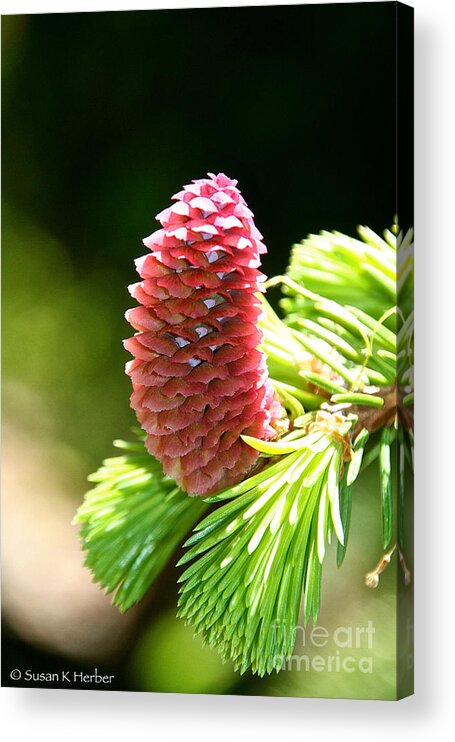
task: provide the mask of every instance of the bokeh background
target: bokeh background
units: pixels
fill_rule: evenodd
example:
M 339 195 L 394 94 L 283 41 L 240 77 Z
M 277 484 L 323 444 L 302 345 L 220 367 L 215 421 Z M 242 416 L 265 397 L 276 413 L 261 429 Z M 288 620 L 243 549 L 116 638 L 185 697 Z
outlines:
M 381 556 L 379 499 L 374 471 L 366 474 L 354 504 L 350 549 L 341 573 L 336 571 L 333 552 L 326 560 L 320 623 L 328 628 L 375 621 L 375 676 L 290 672 L 263 679 L 237 675 L 175 618 L 177 571 L 171 562 L 141 605 L 121 617 L 83 569 L 77 531 L 70 521 L 87 487 L 86 477 L 112 452 L 111 440 L 127 436 L 134 419 L 128 400 L 131 386 L 122 369 L 127 358 L 121 341 L 130 331 L 122 316 L 131 303 L 126 286 L 135 280 L 133 259 L 144 252 L 140 240 L 154 229 L 154 216 L 183 184 L 214 170 L 236 178 L 269 248 L 263 267 L 268 275 L 284 271 L 291 245 L 313 230 L 338 229 L 353 234 L 359 221 L 379 231 L 391 224 L 395 209 L 395 3 L 12 16 L 2 18 L 3 150 L 3 671 L 6 684 L 12 667 L 30 668 L 35 672 L 97 668 L 115 674 L 114 689 L 372 697 L 394 695 L 395 567 L 384 574 L 379 592 L 365 590 L 362 578 Z

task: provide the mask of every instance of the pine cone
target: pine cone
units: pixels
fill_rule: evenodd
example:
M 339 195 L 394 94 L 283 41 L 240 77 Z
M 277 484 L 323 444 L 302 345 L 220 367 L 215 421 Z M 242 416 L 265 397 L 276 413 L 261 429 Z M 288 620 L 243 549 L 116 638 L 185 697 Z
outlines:
M 257 460 L 258 453 L 241 440 L 240 435 L 245 434 L 266 440 L 276 435 L 272 423 L 284 414 L 268 378 L 265 355 L 260 348 L 263 333 L 258 326 L 261 308 L 256 292 L 263 291 L 264 275 L 259 272 L 260 254 L 266 251 L 249 209 L 236 186 L 238 181 L 209 173 L 209 178 L 196 180 L 174 196 L 175 203 L 156 216 L 163 226 L 143 241 L 152 253 L 135 260 L 142 281 L 129 287 L 132 296 L 141 304 L 126 313 L 126 318 L 138 332 L 124 343 L 135 358 L 127 364 L 126 370 L 133 383 L 132 406 L 146 434 L 146 447 L 150 453 L 162 462 L 164 471 L 190 494 L 205 495 L 241 481 Z

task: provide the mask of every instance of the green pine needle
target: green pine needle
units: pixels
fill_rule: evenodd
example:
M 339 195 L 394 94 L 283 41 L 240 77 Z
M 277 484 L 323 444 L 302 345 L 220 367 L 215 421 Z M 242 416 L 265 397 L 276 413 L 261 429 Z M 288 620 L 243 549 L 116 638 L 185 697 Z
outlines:
M 379 455 L 380 479 L 381 502 L 382 510 L 383 545 L 385 550 L 391 541 L 393 530 L 393 502 L 392 487 L 391 464 L 391 441 L 390 428 L 387 427 L 382 430 L 380 442 Z
M 369 387 L 386 387 L 394 384 L 397 377 L 397 339 L 394 329 L 399 311 L 394 304 L 377 319 L 354 306 L 344 306 L 313 292 L 286 276 L 279 276 L 267 282 L 269 287 L 281 282 L 284 291 L 293 294 L 293 299 L 283 299 L 281 303 L 287 313 L 285 321 L 271 319 L 271 312 L 267 308 L 262 324 L 265 334 L 264 347 L 274 379 L 302 388 L 317 399 L 306 405 L 307 410 L 319 407 L 327 393 L 336 395 L 351 393 L 369 394 Z M 354 402 L 373 406 L 381 404 L 376 397 L 370 394 L 369 398 L 365 397 Z M 277 347 L 280 343 L 284 345 L 286 358 L 279 361 Z M 314 373 L 314 359 L 318 361 L 325 371 Z M 297 312 L 292 311 L 294 298 L 301 300 Z
M 340 505 L 339 485 L 342 469 L 342 443 L 326 433 L 314 432 L 301 437 L 298 449 L 280 458 L 261 472 L 238 485 L 210 498 L 210 502 L 225 502 L 198 524 L 193 535 L 186 543 L 188 550 L 179 564 L 194 560 L 180 578 L 179 615 L 191 623 L 209 645 L 217 647 L 224 659 L 231 659 L 238 670 L 244 672 L 249 668 L 260 675 L 280 669 L 293 650 L 303 591 L 303 610 L 305 623 L 311 616 L 315 622 L 319 611 L 321 573 L 329 532 L 334 532 L 339 542 L 344 543 L 344 537 Z
M 370 314 L 374 319 L 378 319 L 391 306 L 396 303 L 396 283 L 397 237 L 386 229 L 383 239 L 367 227 L 358 226 L 359 240 L 337 232 L 322 231 L 319 235 L 311 234 L 299 244 L 293 246 L 287 274 L 291 279 L 311 290 L 343 305 L 352 305 Z M 288 311 L 298 313 L 302 302 L 297 295 L 287 301 Z
M 337 542 L 337 566 L 340 567 L 344 560 L 346 552 L 348 541 L 351 517 L 352 499 L 352 489 L 351 485 L 347 483 L 347 479 L 345 475 L 340 484 L 340 510 L 344 535 L 344 543 Z
M 89 479 L 97 484 L 86 496 L 75 517 L 74 522 L 81 525 L 82 548 L 87 552 L 85 564 L 92 572 L 94 580 L 106 589 L 106 593 L 114 593 L 112 602 L 123 612 L 139 601 L 144 595 L 190 529 L 208 507 L 200 498 L 191 498 L 180 490 L 172 480 L 163 475 L 161 465 L 146 452 L 143 442 L 132 443 L 117 441 L 116 446 L 126 451 L 124 455 L 105 460 L 102 467 Z
M 344 542 L 337 545 L 337 567 L 341 566 L 345 557 L 348 541 L 350 527 L 352 498 L 352 485 L 355 481 L 360 471 L 362 463 L 364 450 L 369 438 L 369 434 L 366 429 L 362 429 L 355 439 L 352 448 L 352 458 L 343 476 L 340 486 L 340 508 L 344 537 Z

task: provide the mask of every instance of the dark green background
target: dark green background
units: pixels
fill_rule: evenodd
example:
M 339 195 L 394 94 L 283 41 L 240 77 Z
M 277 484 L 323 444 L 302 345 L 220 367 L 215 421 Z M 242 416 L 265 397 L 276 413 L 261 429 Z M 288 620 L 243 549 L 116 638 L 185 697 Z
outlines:
M 105 260 L 124 271 L 130 256 L 140 249 L 139 238 L 151 230 L 155 214 L 180 185 L 209 171 L 223 171 L 238 179 L 272 253 L 266 265 L 275 268 L 285 265 L 289 244 L 313 230 L 337 228 L 351 233 L 360 219 L 379 231 L 389 224 L 394 210 L 395 115 L 395 3 L 50 15 L 3 18 L 4 58 L 4 103 L 3 107 L 4 155 L 3 184 L 6 197 L 65 243 L 81 271 Z

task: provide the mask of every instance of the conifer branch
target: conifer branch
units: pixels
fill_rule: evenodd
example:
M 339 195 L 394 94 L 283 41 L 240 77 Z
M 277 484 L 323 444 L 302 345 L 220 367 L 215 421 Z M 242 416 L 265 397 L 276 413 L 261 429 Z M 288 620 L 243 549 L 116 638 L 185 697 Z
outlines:
M 92 571 L 93 577 L 108 593 L 114 593 L 112 601 L 123 613 L 142 598 L 190 529 L 208 507 L 200 500 L 189 497 L 179 489 L 171 479 L 163 475 L 161 465 L 145 451 L 143 440 L 135 442 L 116 441 L 115 445 L 125 451 L 124 455 L 106 459 L 100 469 L 89 478 L 96 486 L 87 493 L 74 519 L 74 523 L 81 526 L 82 547 L 86 552 L 86 566 Z

